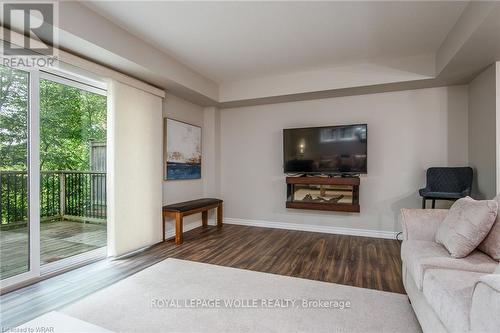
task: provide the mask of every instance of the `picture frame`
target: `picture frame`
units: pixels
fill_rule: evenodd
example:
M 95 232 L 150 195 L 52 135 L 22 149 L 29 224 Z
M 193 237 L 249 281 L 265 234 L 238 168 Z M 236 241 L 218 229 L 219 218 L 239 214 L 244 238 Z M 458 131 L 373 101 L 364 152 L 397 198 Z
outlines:
M 164 162 L 163 164 L 164 180 L 184 180 L 201 179 L 202 142 L 202 127 L 167 117 L 164 120 Z

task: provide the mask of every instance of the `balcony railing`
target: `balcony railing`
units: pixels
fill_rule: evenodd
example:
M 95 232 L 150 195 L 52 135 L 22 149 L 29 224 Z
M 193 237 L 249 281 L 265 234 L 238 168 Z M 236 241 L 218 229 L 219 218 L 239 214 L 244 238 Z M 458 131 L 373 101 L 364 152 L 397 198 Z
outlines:
M 106 173 L 94 171 L 42 171 L 40 177 L 40 213 L 42 221 L 58 219 L 87 222 L 106 222 Z M 0 171 L 0 222 L 1 226 L 10 225 L 25 225 L 28 219 L 28 176 L 26 171 Z

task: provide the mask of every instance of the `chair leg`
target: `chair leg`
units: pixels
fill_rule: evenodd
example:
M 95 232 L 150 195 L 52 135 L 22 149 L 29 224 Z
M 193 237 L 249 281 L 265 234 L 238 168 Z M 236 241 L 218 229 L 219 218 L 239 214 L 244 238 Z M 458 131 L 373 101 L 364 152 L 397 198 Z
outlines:
M 424 196 L 422 199 L 422 209 L 425 209 L 426 207 L 426 199 Z
M 433 199 L 432 202 L 432 209 L 435 209 L 435 199 Z

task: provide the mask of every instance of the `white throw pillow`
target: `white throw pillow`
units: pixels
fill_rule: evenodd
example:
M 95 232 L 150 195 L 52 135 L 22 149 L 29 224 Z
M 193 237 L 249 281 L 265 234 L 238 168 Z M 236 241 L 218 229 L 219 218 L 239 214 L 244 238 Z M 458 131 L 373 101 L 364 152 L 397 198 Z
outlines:
M 442 244 L 450 253 L 453 258 L 462 258 L 470 254 L 483 240 L 491 229 L 497 215 L 498 205 L 497 201 L 493 200 L 485 200 L 477 201 L 469 197 L 458 200 L 453 204 L 444 220 L 438 229 L 435 238 L 437 243 Z
M 497 213 L 496 219 L 491 229 L 486 237 L 478 247 L 478 249 L 487 254 L 497 261 L 500 261 L 500 215 Z M 500 194 L 493 199 L 497 202 L 500 208 Z

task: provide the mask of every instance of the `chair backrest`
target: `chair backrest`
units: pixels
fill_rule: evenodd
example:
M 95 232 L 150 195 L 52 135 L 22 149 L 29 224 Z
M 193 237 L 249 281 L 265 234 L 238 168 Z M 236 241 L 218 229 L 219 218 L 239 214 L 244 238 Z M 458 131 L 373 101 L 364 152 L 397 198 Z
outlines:
M 432 167 L 427 170 L 426 179 L 427 177 L 427 188 L 435 192 L 448 192 L 459 193 L 467 189 L 470 189 L 472 185 L 473 171 L 471 167 Z

